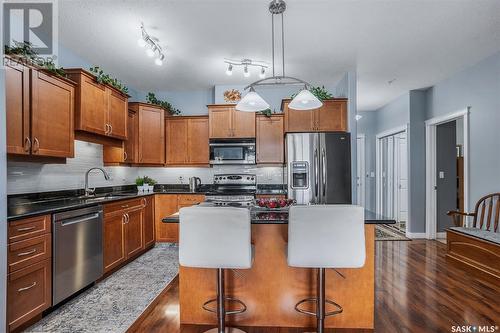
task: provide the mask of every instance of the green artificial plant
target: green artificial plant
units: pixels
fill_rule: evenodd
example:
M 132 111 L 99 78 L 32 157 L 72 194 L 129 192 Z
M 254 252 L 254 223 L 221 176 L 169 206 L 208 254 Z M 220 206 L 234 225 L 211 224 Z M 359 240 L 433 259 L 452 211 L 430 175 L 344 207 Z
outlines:
M 181 113 L 182 112 L 178 109 L 173 107 L 168 101 L 164 101 L 157 99 L 154 93 L 152 92 L 148 92 L 146 99 L 147 103 L 156 105 L 160 106 L 166 110 L 172 115 L 177 115 Z
M 107 84 L 119 90 L 124 94 L 128 94 L 128 88 L 120 81 L 106 73 L 98 66 L 93 66 L 95 67 L 90 67 L 90 72 L 96 76 L 96 79 L 98 83 L 103 84 Z

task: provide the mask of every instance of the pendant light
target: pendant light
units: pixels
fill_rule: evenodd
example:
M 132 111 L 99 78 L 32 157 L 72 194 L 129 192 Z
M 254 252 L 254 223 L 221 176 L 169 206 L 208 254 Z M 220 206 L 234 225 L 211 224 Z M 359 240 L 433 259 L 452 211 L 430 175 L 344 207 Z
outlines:
M 283 14 L 286 9 L 286 4 L 284 0 L 272 0 L 269 5 L 269 10 L 271 14 L 272 22 L 272 76 L 265 79 L 265 71 L 262 72 L 261 79 L 250 84 L 244 90 L 249 89 L 249 93 L 236 105 L 236 111 L 257 112 L 270 108 L 269 104 L 256 93 L 254 88 L 259 86 L 282 85 L 303 85 L 304 89 L 298 93 L 289 105 L 289 108 L 296 110 L 313 110 L 320 107 L 324 104 L 308 90 L 312 86 L 307 82 L 297 78 L 285 75 L 284 31 L 284 23 Z M 281 17 L 281 39 L 282 75 L 275 75 L 275 28 L 274 18 L 277 14 Z
M 263 111 L 270 108 L 270 105 L 255 92 L 252 87 L 249 92 L 238 102 L 236 106 L 236 110 L 240 111 L 249 112 L 256 112 Z
M 302 89 L 291 101 L 288 106 L 290 109 L 297 110 L 311 110 L 315 109 L 320 108 L 323 104 L 319 99 L 306 88 Z

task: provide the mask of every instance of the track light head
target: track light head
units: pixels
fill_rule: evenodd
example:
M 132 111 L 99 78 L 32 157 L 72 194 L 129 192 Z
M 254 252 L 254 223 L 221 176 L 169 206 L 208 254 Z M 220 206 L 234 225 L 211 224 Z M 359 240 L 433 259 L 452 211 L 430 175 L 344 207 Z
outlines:
M 232 64 L 229 64 L 227 69 L 226 71 L 226 75 L 230 76 L 232 75 L 232 71 L 233 67 Z
M 246 78 L 250 77 L 250 72 L 248 71 L 248 67 L 246 64 L 244 67 L 244 77 L 248 77 Z

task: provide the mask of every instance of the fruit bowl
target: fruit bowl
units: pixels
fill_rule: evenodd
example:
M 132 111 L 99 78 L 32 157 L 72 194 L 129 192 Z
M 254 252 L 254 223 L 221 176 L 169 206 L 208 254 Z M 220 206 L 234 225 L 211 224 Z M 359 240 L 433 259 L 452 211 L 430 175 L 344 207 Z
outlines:
M 260 199 L 256 199 L 255 202 L 255 206 L 261 209 L 272 210 L 282 210 L 287 208 L 295 203 L 295 200 L 291 199 L 266 198 L 262 198 Z

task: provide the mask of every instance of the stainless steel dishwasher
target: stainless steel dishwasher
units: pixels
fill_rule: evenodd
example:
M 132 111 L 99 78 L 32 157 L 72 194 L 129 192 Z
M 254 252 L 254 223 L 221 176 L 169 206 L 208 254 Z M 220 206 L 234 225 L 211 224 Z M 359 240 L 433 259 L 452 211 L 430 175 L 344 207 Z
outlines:
M 94 282 L 103 275 L 102 225 L 103 217 L 102 205 L 85 208 L 59 213 L 53 215 L 53 275 L 52 279 L 53 295 L 53 305 L 55 305 L 78 291 Z

